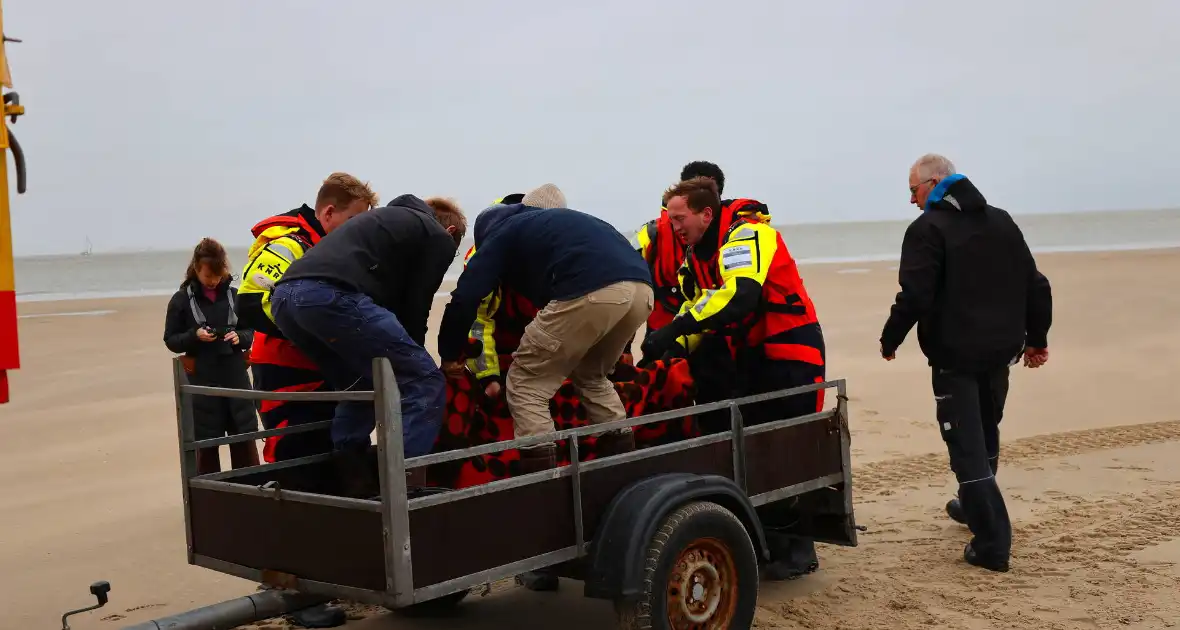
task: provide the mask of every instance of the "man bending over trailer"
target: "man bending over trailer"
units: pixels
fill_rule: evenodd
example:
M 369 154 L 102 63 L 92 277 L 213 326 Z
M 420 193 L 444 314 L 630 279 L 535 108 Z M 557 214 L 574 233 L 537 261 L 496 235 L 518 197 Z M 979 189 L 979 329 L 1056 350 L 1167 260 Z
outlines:
M 469 333 L 472 342 L 467 347 L 465 369 L 457 362 L 443 362 L 448 378 L 448 415 L 436 447 L 439 451 L 463 448 L 510 439 L 513 434 L 513 418 L 503 396 L 503 374 L 508 372 L 526 329 L 540 309 L 512 287 L 501 284 L 482 300 Z M 639 370 L 624 356 L 611 375 L 629 417 L 689 406 L 695 394 L 687 363 L 679 359 L 669 362 L 658 362 Z M 480 456 L 449 466 L 450 470 L 432 467 L 441 485 L 459 488 L 481 484 L 519 474 L 519 451 L 511 450 Z M 587 425 L 587 413 L 571 381 L 567 379 L 558 389 L 549 406 L 558 431 Z M 680 420 L 648 424 L 633 429 L 637 447 L 657 445 L 696 436 L 699 432 L 695 420 L 689 417 Z M 579 439 L 580 460 L 589 461 L 598 456 L 596 436 L 584 436 Z M 514 193 L 497 200 L 492 206 L 519 204 L 525 194 Z M 567 445 L 562 441 L 558 443 L 557 464 L 569 464 Z M 465 255 L 464 268 L 476 253 L 473 245 Z
M 481 301 L 501 283 L 511 285 L 530 301 L 546 305 L 526 329 L 507 379 L 507 398 L 515 421 L 515 437 L 530 437 L 555 431 L 548 403 L 567 377 L 572 378 L 586 405 L 590 423 L 598 424 L 626 418 L 626 412 L 608 377 L 629 339 L 652 310 L 650 274 L 622 235 L 602 220 L 567 208 L 561 191 L 550 183 L 527 194 L 521 204 L 497 206 L 479 215 L 474 229 L 477 253 L 471 258 L 457 284 L 442 319 L 438 341 L 439 354 L 450 371 L 462 357 L 470 329 Z M 521 470 L 531 472 L 556 467 L 556 444 L 548 443 L 522 449 Z M 604 433 L 598 440 L 600 452 L 614 454 L 635 448 L 631 430 Z
M 539 308 L 511 287 L 501 285 L 482 299 L 469 335 L 476 343 L 469 344 L 465 370 L 457 363 L 445 364 L 448 375 L 447 417 L 436 445 L 437 451 L 465 448 L 510 439 L 513 435 L 513 416 L 504 401 L 502 374 L 508 372 L 527 326 L 536 316 Z M 616 365 L 611 378 L 629 417 L 687 406 L 692 403 L 692 379 L 685 361 L 678 360 L 670 364 L 658 363 L 642 370 L 623 364 Z M 462 488 L 506 478 L 519 473 L 520 452 L 517 448 L 431 467 L 429 481 L 445 487 Z M 585 406 L 568 378 L 558 389 L 549 406 L 556 429 L 561 430 L 587 425 Z M 634 436 L 637 448 L 697 436 L 695 421 L 691 417 L 635 427 Z M 554 590 L 558 588 L 557 575 L 551 571 L 539 570 L 519 575 L 517 581 L 531 590 Z M 598 456 L 596 436 L 578 438 L 580 461 L 590 461 Z M 563 440 L 558 442 L 557 465 L 569 464 L 568 444 Z M 519 204 L 525 195 L 517 193 L 496 200 L 492 206 Z M 465 256 L 465 267 L 477 250 L 473 245 Z
M 427 454 L 434 444 L 445 406 L 445 382 L 442 372 L 423 346 L 432 299 L 455 255 L 457 243 L 438 220 L 433 209 L 418 197 L 406 194 L 398 197 L 389 204 L 354 218 L 327 236 L 289 268 L 272 293 L 272 311 L 279 329 L 322 368 L 338 390 L 373 390 L 371 363 L 375 357 L 389 358 L 400 390 L 405 457 Z M 376 425 L 371 402 L 338 402 L 331 430 L 336 464 L 347 496 L 366 498 L 378 495 L 377 473 L 369 461 L 370 435 Z
M 648 336 L 641 348 L 645 357 L 684 354 L 700 345 L 697 356 L 708 347 L 728 347 L 721 357 L 734 363 L 738 386 L 732 396 L 747 396 L 819 382 L 824 380 L 824 341 L 815 310 L 780 233 L 771 226 L 767 206 L 750 200 L 739 200 L 723 206 L 715 180 L 699 176 L 669 188 L 663 197 L 671 224 L 691 248 L 679 273 L 685 304 L 673 321 Z M 791 537 L 774 530 L 792 524 L 791 499 L 758 507 L 773 558 L 766 572 L 769 579 L 790 579 L 815 570 L 818 565 L 812 540 Z M 822 409 L 822 392 L 751 404 L 741 410 L 746 423 L 750 425 L 814 413 Z M 712 344 L 702 343 L 702 332 L 711 338 Z

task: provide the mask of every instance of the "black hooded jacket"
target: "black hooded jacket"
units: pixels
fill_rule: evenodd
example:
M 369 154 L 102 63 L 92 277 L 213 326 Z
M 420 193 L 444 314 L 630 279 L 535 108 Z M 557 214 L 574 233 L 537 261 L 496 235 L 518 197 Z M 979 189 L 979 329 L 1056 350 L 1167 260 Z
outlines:
M 434 297 L 448 268 L 454 261 L 457 245 L 423 200 L 407 193 L 396 198 L 386 206 L 355 216 L 323 238 L 297 261 L 293 262 L 277 284 L 300 279 L 320 279 L 330 281 L 346 289 L 366 294 L 378 305 L 393 313 L 413 340 L 420 345 L 424 344 L 428 319 Z
M 1006 211 L 988 205 L 985 198 L 967 178 L 957 174 L 943 179 L 930 194 L 924 212 L 910 224 L 904 236 L 899 271 L 900 290 L 881 335 L 882 353 L 892 356 L 916 322 L 920 347 L 933 367 L 965 371 L 981 371 L 1002 367 L 1016 358 L 1025 347 L 1045 348 L 1052 319 L 1052 300 L 1049 280 L 1039 271 L 1020 229 Z

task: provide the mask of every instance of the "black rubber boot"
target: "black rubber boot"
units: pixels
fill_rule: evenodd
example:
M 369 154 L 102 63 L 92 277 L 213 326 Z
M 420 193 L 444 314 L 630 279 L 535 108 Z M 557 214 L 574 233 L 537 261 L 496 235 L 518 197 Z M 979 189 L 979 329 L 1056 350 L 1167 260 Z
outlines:
M 342 626 L 347 622 L 346 612 L 341 608 L 325 603 L 294 612 L 289 617 L 294 625 L 307 628 L 328 628 Z
M 994 558 L 981 556 L 976 553 L 971 543 L 968 543 L 964 550 L 964 559 L 968 564 L 993 571 L 1000 572 L 1009 572 L 1009 562 L 1007 558 Z
M 380 489 L 379 480 L 376 469 L 370 465 L 368 450 L 338 450 L 333 452 L 333 462 L 343 496 L 361 499 L 372 499 L 380 496 Z
M 818 569 L 818 561 L 813 540 L 789 536 L 772 531 L 767 531 L 766 536 L 771 555 L 771 561 L 764 567 L 763 576 L 766 580 L 775 581 L 793 580 L 808 574 L 812 573 Z
M 948 501 L 945 507 L 947 515 L 955 522 L 966 525 L 966 516 L 959 498 L 955 497 Z
M 542 569 L 535 571 L 528 572 L 515 576 L 516 583 L 521 585 L 530 590 L 540 592 L 550 592 L 559 590 L 559 577 L 546 569 Z

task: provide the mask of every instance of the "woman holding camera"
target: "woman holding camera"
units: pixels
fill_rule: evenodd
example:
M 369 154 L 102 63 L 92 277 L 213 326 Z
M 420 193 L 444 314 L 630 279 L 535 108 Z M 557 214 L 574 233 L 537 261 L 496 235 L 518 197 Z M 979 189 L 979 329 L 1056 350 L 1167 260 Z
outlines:
M 238 327 L 238 319 L 233 306 L 236 300 L 236 289 L 230 286 L 231 279 L 228 257 L 223 246 L 213 239 L 204 238 L 195 248 L 183 282 L 168 304 L 163 338 L 167 348 L 181 357 L 190 384 L 251 390 L 246 361 L 253 337 L 253 331 Z M 251 400 L 195 395 L 192 399 L 195 439 L 202 440 L 258 430 L 255 405 Z M 256 444 L 250 441 L 228 445 L 234 469 L 260 464 Z M 221 471 L 218 450 L 213 447 L 197 450 L 198 474 Z

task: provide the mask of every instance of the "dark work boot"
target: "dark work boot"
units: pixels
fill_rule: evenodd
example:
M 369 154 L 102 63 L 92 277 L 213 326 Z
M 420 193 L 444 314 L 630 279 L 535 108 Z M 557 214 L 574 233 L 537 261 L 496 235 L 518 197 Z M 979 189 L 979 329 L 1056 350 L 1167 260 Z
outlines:
M 548 569 L 542 569 L 535 571 L 528 572 L 515 576 L 515 582 L 530 590 L 538 592 L 555 591 L 559 590 L 559 580 L 558 576 Z
M 525 475 L 545 470 L 552 469 L 557 467 L 556 456 L 556 444 L 546 444 L 541 446 L 523 448 L 519 449 L 520 455 L 520 474 Z
M 371 499 L 380 495 L 380 488 L 377 472 L 370 464 L 368 453 L 367 449 L 345 449 L 333 451 L 333 462 L 343 496 L 361 499 Z
M 966 524 L 966 517 L 960 499 L 956 497 L 948 501 L 945 508 L 948 516 L 954 521 L 960 524 Z
M 968 564 L 993 571 L 1000 572 L 1005 572 L 1009 571 L 1009 562 L 1007 558 L 1001 558 L 987 557 L 977 554 L 971 543 L 968 543 L 964 550 L 964 559 Z
M 763 574 L 764 578 L 771 581 L 793 580 L 816 571 L 819 565 L 813 540 L 789 536 L 773 531 L 767 531 L 766 536 L 771 555 L 771 560 L 765 567 Z
M 619 431 L 611 431 L 598 435 L 595 445 L 595 451 L 599 457 L 606 457 L 634 451 L 636 447 L 633 430 L 621 430 Z
M 307 628 L 330 628 L 344 625 L 348 619 L 345 611 L 341 608 L 325 603 L 290 613 L 289 617 L 295 626 Z

